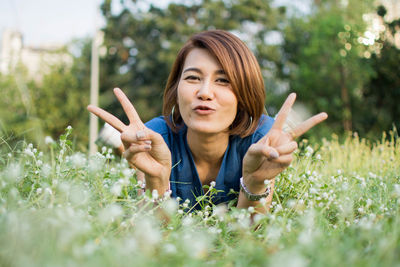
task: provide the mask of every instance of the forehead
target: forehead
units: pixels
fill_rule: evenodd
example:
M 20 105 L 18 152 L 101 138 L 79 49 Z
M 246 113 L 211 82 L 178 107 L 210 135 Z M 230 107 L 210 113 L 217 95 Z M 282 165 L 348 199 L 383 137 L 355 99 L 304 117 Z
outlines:
M 209 70 L 213 71 L 218 70 L 222 70 L 222 66 L 221 65 L 218 61 L 207 49 L 199 48 L 193 48 L 187 55 L 184 62 L 183 71 L 185 71 L 185 69 L 192 68 L 197 68 L 201 70 Z

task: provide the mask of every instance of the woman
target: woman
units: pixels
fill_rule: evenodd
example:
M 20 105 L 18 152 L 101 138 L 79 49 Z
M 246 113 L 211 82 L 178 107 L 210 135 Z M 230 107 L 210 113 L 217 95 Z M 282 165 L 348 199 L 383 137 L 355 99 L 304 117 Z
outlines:
M 190 200 L 192 205 L 196 204 L 195 198 L 205 193 L 201 187 L 215 181 L 215 188 L 221 191 L 213 200 L 215 204 L 228 201 L 238 196 L 229 193 L 231 189 L 239 192 L 237 207 L 242 208 L 253 206 L 260 212 L 265 212 L 272 198 L 275 177 L 291 164 L 297 145 L 294 139 L 327 118 L 326 112 L 316 115 L 299 125 L 288 134 L 281 129 L 296 98 L 296 94 L 290 94 L 281 109 L 275 120 L 263 114 L 265 96 L 263 79 L 257 61 L 252 53 L 241 40 L 229 32 L 214 29 L 194 35 L 181 49 L 172 68 L 164 93 L 163 106 L 163 117 L 159 117 L 143 124 L 133 106 L 120 89 L 113 89 L 131 123 L 126 125 L 112 115 L 97 107 L 88 106 L 88 110 L 100 117 L 121 132 L 121 139 L 124 145 L 124 156 L 131 166 L 143 172 L 147 190 L 157 190 L 160 195 L 171 188 L 173 197 Z M 264 180 L 271 180 L 267 189 Z

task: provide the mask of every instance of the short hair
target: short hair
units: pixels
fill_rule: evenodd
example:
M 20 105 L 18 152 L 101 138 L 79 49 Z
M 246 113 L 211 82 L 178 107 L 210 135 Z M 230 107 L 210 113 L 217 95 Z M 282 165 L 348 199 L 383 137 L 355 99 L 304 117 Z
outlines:
M 238 135 L 243 138 L 253 133 L 256 129 L 264 109 L 265 94 L 264 83 L 259 65 L 254 55 L 246 45 L 236 36 L 226 31 L 220 30 L 210 30 L 193 35 L 180 50 L 174 63 L 164 91 L 163 102 L 163 115 L 168 125 L 174 132 L 178 131 L 183 122 L 177 102 L 177 89 L 182 73 L 185 60 L 190 51 L 196 48 L 201 48 L 205 49 L 215 57 L 222 67 L 230 82 L 233 91 L 238 101 L 237 113 L 235 118 L 229 129 L 229 135 Z M 173 119 L 170 117 L 174 107 Z

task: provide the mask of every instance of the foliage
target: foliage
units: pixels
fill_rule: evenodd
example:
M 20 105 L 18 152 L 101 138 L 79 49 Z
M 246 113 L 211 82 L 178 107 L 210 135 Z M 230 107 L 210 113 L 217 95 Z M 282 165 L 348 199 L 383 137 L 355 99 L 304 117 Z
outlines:
M 45 135 L 57 138 L 61 135 L 67 125 L 72 125 L 79 130 L 74 137 L 79 148 L 83 150 L 88 142 L 88 113 L 85 109 L 89 102 L 89 80 L 90 74 L 89 57 L 85 58 L 85 46 L 88 46 L 89 42 L 82 40 L 75 45 L 81 46 L 82 55 L 74 58 L 74 63 L 70 66 L 63 64 L 57 64 L 52 66 L 50 72 L 45 73 L 41 79 L 33 80 L 24 74 L 24 68 L 21 66 L 15 70 L 12 74 L 0 76 L 0 84 L 3 96 L 0 100 L 0 136 L 7 141 L 10 145 L 18 141 L 23 137 L 28 142 L 34 142 L 37 144 L 43 145 Z M 86 55 L 90 54 L 90 50 L 86 49 Z
M 284 30 L 284 36 L 285 42 L 282 48 L 284 52 L 281 75 L 289 80 L 291 89 L 299 94 L 301 101 L 305 102 L 312 114 L 323 110 L 329 114 L 329 119 L 326 131 L 341 133 L 343 129 L 349 131 L 354 130 L 364 132 L 359 123 L 363 118 L 363 114 L 354 112 L 363 105 L 362 91 L 373 71 L 368 60 L 364 57 L 364 53 L 369 48 L 359 42 L 359 37 L 363 36 L 367 26 L 366 22 L 362 18 L 363 14 L 371 12 L 372 6 L 370 1 L 351 0 L 346 3 L 337 4 L 337 1 L 323 1 L 313 5 L 312 13 L 305 17 L 292 17 Z
M 259 266 L 395 266 L 399 264 L 400 182 L 400 140 L 395 132 L 383 136 L 381 141 L 372 143 L 357 136 L 350 136 L 342 143 L 334 136 L 317 147 L 311 147 L 306 140 L 302 141 L 294 164 L 278 177 L 270 214 L 254 216 L 255 223 L 251 224 L 250 213 L 253 209 L 243 210 L 208 204 L 200 211 L 186 212 L 187 202 L 170 199 L 167 195 L 158 200 L 148 195 L 137 195 L 136 190 L 140 187 L 126 161 L 114 158 L 110 150 L 104 148 L 101 153 L 89 157 L 72 149 L 70 139 L 72 128 L 68 128 L 59 141 L 50 143 L 43 153 L 31 144 L 20 145 L 18 149 L 7 154 L 0 154 L 0 266 L 62 266 L 66 265 L 95 266 L 160 266 L 201 266 L 205 264 L 215 266 Z M 210 194 L 216 190 L 210 187 Z
M 391 129 L 395 125 L 399 130 L 400 126 L 399 116 L 400 118 L 400 107 L 397 100 L 400 99 L 400 70 L 400 48 L 394 42 L 395 33 L 399 34 L 400 28 L 400 19 L 394 20 L 390 22 L 383 20 L 386 13 L 386 9 L 382 6 L 378 8 L 378 13 L 381 17 L 386 30 L 381 32 L 381 36 L 377 41 L 377 45 L 381 48 L 371 55 L 372 66 L 375 71 L 375 75 L 371 79 L 364 90 L 365 108 L 360 111 L 365 115 L 365 120 L 361 122 L 364 127 L 368 127 L 375 132 L 382 129 L 385 130 Z

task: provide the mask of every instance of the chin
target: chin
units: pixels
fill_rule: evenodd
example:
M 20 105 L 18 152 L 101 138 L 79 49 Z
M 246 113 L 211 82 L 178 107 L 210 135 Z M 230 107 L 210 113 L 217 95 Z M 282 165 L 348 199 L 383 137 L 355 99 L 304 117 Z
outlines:
M 220 127 L 223 125 L 219 124 L 216 124 L 208 122 L 203 122 L 205 123 L 191 123 L 187 125 L 188 129 L 189 129 L 196 132 L 207 134 L 218 134 L 223 132 L 227 132 L 229 126 L 225 127 Z

